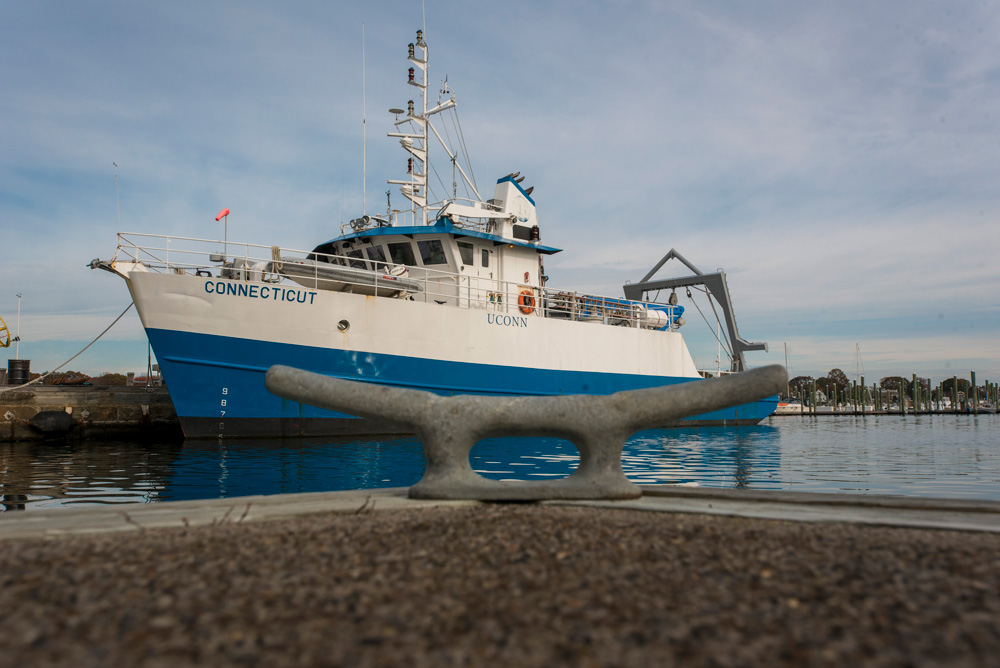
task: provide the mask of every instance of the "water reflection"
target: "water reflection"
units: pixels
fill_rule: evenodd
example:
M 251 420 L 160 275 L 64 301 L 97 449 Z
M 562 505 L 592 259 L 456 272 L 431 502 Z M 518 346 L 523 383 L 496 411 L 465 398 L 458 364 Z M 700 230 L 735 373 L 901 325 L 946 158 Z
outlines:
M 1000 499 L 1000 446 L 996 438 L 1000 415 L 983 416 L 880 416 L 824 418 L 772 418 L 767 424 L 751 427 L 652 430 L 638 433 L 625 445 L 622 460 L 625 473 L 635 484 L 661 484 L 982 499 Z M 234 497 L 248 495 L 412 486 L 423 475 L 424 465 L 420 442 L 411 438 L 295 440 L 165 443 L 0 444 L 0 511 L 68 505 Z M 470 458 L 474 468 L 486 477 L 500 480 L 553 479 L 570 475 L 579 463 L 577 448 L 565 440 L 541 439 L 488 439 L 476 445 Z
M 782 449 L 782 488 L 800 491 L 840 492 L 928 497 L 941 497 L 1000 500 L 1000 444 L 996 437 L 1000 414 L 978 415 L 863 416 L 828 418 L 770 418 L 780 428 Z
M 628 441 L 623 456 L 623 465 L 628 478 L 638 484 L 683 484 L 716 487 L 743 488 L 777 488 L 780 483 L 781 448 L 779 431 L 772 426 L 760 425 L 751 427 L 666 429 L 641 432 Z
M 704 486 L 765 488 L 778 486 L 781 454 L 778 429 L 768 426 L 754 427 L 663 429 L 638 432 L 625 445 L 622 460 L 624 472 L 631 481 L 640 484 L 695 484 Z M 471 460 L 474 468 L 485 477 L 501 480 L 512 479 L 558 478 L 570 475 L 579 463 L 578 451 L 571 442 L 552 438 L 516 439 L 497 438 L 482 441 L 473 449 Z
M 296 440 L 263 440 L 216 442 L 190 441 L 182 444 L 92 443 L 66 445 L 52 444 L 19 444 L 0 446 L 0 486 L 5 510 L 88 503 L 145 502 L 407 486 L 417 483 L 424 471 L 422 448 L 417 438 L 386 439 Z M 780 459 L 777 430 L 767 426 L 735 429 L 686 429 L 643 431 L 626 443 L 622 464 L 628 478 L 639 484 L 693 484 L 736 487 L 767 486 L 774 482 Z M 478 443 L 469 457 L 474 469 L 486 477 L 501 480 L 555 479 L 572 474 L 580 461 L 575 446 L 567 441 L 548 438 L 493 438 Z
M 168 484 L 172 463 L 181 448 L 180 444 L 159 444 L 82 442 L 78 443 L 13 443 L 0 446 L 0 502 L 4 510 L 14 510 L 55 505 L 144 502 L 155 501 Z
M 264 494 L 296 493 L 370 488 L 410 486 L 422 477 L 424 466 L 421 443 L 413 437 L 382 440 L 369 439 L 314 442 L 297 439 L 286 439 L 215 442 L 187 441 L 178 454 L 168 486 L 159 496 L 164 500 L 204 499 Z

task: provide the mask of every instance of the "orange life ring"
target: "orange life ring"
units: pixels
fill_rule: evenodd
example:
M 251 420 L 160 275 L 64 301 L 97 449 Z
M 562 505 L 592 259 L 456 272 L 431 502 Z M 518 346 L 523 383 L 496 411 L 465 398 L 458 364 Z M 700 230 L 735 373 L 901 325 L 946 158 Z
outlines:
M 526 314 L 530 314 L 534 311 L 535 305 L 535 299 L 533 291 L 525 289 L 526 290 L 521 290 L 518 299 L 518 304 L 522 313 Z

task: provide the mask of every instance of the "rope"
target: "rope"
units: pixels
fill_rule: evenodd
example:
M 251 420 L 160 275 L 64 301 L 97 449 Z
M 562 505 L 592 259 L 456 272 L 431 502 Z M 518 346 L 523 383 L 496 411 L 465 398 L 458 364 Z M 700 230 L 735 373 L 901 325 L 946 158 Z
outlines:
M 732 361 L 733 355 L 733 347 L 728 337 L 728 331 L 722 333 L 722 336 L 724 340 L 723 346 L 726 350 Z M 712 310 L 717 322 L 721 325 L 721 321 L 715 308 L 714 301 L 706 289 L 706 294 L 708 298 L 709 304 L 712 308 Z
M 0 388 L 0 394 L 24 388 L 39 382 L 48 376 L 57 371 L 71 362 L 88 349 L 113 327 L 133 306 L 135 302 L 131 302 L 124 311 L 102 332 L 78 353 L 62 364 L 50 371 L 29 382 L 19 386 L 4 388 Z
M 720 339 L 718 334 L 714 331 L 712 329 L 709 322 L 692 296 L 691 301 L 700 314 L 712 333 L 728 355 L 732 358 L 732 353 L 728 346 L 728 337 L 725 343 Z M 711 298 L 709 295 L 709 302 L 711 306 Z M 699 291 L 697 287 L 695 291 Z M 714 312 L 714 305 L 713 310 Z
M 459 140 L 460 147 L 466 163 L 469 169 L 469 174 L 474 186 L 478 189 L 477 180 L 475 176 L 473 166 L 469 155 L 461 125 L 460 118 L 457 113 L 454 113 L 454 118 L 457 129 L 457 133 Z

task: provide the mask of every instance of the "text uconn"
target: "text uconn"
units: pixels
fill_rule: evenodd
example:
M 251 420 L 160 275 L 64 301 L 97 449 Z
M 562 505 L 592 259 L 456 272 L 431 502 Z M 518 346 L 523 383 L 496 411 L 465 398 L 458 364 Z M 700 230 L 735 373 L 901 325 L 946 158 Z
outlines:
M 501 326 L 516 327 L 528 327 L 528 318 L 521 316 L 513 316 L 501 314 L 497 314 L 489 313 L 487 317 L 488 324 Z
M 312 304 L 317 293 L 315 292 L 274 286 L 251 284 L 229 281 L 205 281 L 205 293 L 224 295 L 239 296 L 262 299 L 271 299 L 275 301 L 306 303 Z

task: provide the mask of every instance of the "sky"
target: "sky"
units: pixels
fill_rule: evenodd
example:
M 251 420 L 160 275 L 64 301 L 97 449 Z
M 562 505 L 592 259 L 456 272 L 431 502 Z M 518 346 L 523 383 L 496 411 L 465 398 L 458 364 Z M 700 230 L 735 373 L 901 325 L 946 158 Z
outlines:
M 342 222 L 384 206 L 387 178 L 404 178 L 406 154 L 384 133 L 393 129 L 388 108 L 406 105 L 406 46 L 424 26 L 433 83 L 448 77 L 481 191 L 516 170 L 533 189 L 544 243 L 565 249 L 545 262 L 550 286 L 620 297 L 623 283 L 638 281 L 672 247 L 705 272 L 725 269 L 742 338 L 770 343 L 769 353 L 749 353 L 750 366 L 788 362 L 791 375 L 825 376 L 833 367 L 874 380 L 890 375 L 1000 379 L 1000 30 L 1000 2 L 901 1 L 717 2 L 684 1 L 420 2 L 357 1 L 132 3 L 92 0 L 88 2 L 6 2 L 0 4 L 0 317 L 22 338 L 17 353 L 37 372 L 58 367 L 98 336 L 131 302 L 122 280 L 87 266 L 93 258 L 110 259 L 119 231 L 221 239 L 216 212 L 229 207 L 227 238 L 306 250 L 337 235 Z M 149 350 L 134 308 L 66 368 L 88 373 L 145 371 Z M 681 293 L 687 342 L 700 368 L 716 367 L 715 330 Z M 672 261 L 656 277 L 689 273 Z M 0 364 L 16 355 L 13 346 L 0 350 Z

